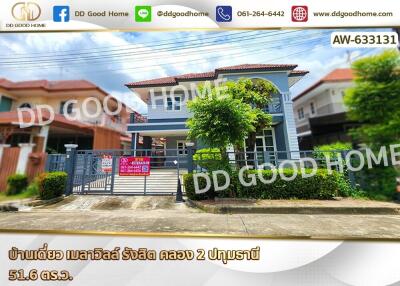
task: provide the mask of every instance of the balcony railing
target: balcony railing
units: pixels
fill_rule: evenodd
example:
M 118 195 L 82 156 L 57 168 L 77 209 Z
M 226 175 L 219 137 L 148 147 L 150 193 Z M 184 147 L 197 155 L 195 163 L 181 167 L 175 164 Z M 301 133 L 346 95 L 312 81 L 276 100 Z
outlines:
M 271 114 L 282 113 L 282 109 L 281 98 L 279 97 L 273 97 L 272 100 L 272 102 L 266 106 L 263 110 L 266 112 Z
M 107 128 L 113 129 L 120 132 L 126 132 L 127 130 L 127 125 L 120 122 L 113 121 L 110 117 L 105 114 L 103 114 L 98 118 L 97 118 L 89 120 L 85 120 L 85 122 L 95 125 L 105 127 L 109 127 Z

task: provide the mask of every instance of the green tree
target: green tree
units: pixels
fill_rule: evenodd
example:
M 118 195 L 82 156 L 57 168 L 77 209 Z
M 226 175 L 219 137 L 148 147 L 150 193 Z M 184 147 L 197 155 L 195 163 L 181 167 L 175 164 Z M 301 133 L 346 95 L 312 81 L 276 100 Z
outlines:
M 355 88 L 347 89 L 344 100 L 349 109 L 348 114 L 349 118 L 363 124 L 352 132 L 356 139 L 372 147 L 376 147 L 400 142 L 400 58 L 398 50 L 387 50 L 380 54 L 360 59 L 353 63 L 352 68 L 355 74 Z
M 381 146 L 386 146 L 391 144 L 400 142 L 400 56 L 398 50 L 387 50 L 380 54 L 358 60 L 352 66 L 355 76 L 355 87 L 347 90 L 344 99 L 349 110 L 348 115 L 350 119 L 360 122 L 361 126 L 355 129 L 351 132 L 359 142 L 365 143 L 375 151 Z M 393 166 L 387 166 L 379 165 L 371 169 L 367 169 L 360 173 L 356 173 L 356 177 L 361 177 L 361 187 L 369 197 L 376 199 L 391 199 L 395 191 L 397 171 Z
M 242 78 L 235 82 L 231 81 L 225 83 L 219 87 L 215 87 L 210 90 L 205 90 L 204 87 L 200 87 L 200 92 L 203 96 L 197 97 L 187 105 L 189 109 L 194 115 L 186 122 L 189 129 L 189 138 L 200 140 L 210 147 L 224 150 L 227 146 L 231 144 L 237 148 L 243 147 L 244 138 L 248 138 L 248 145 L 254 146 L 257 133 L 271 125 L 272 120 L 272 116 L 263 110 L 266 105 L 271 102 L 272 95 L 278 91 L 275 86 L 268 81 L 260 79 L 253 80 Z
M 261 79 L 255 79 L 241 78 L 235 82 L 226 82 L 227 91 L 226 92 L 234 98 L 250 105 L 252 109 L 252 114 L 256 119 L 254 125 L 254 130 L 249 133 L 247 139 L 247 146 L 255 146 L 256 138 L 256 134 L 260 132 L 264 129 L 271 126 L 272 120 L 272 116 L 264 111 L 264 109 L 272 100 L 272 95 L 278 92 L 277 88 L 269 81 Z
M 242 145 L 244 139 L 250 132 L 254 131 L 255 117 L 250 106 L 237 99 L 232 98 L 232 96 L 225 94 L 222 96 L 217 96 L 217 88 L 212 88 L 211 93 L 203 97 L 197 97 L 188 103 L 188 108 L 194 115 L 186 121 L 189 128 L 188 137 L 193 140 L 194 139 L 199 140 L 211 148 L 217 148 L 224 152 L 226 147 L 230 144 L 235 146 Z

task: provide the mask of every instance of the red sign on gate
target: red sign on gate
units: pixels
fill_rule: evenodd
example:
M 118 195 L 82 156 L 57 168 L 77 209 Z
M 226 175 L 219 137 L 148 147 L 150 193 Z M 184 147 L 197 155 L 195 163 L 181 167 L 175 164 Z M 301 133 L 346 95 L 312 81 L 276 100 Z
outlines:
M 119 175 L 122 176 L 149 176 L 150 174 L 150 157 L 138 157 L 130 156 L 128 157 L 121 157 L 119 160 Z

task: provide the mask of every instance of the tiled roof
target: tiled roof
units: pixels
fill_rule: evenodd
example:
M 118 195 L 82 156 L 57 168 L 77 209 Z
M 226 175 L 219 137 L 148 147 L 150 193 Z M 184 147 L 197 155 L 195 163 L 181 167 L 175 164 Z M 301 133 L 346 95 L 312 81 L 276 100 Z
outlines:
M 301 70 L 295 70 L 291 71 L 289 75 L 292 76 L 300 75 L 304 75 L 308 73 L 309 73 L 309 71 Z
M 37 80 L 27 81 L 13 82 L 6 79 L 0 79 L 0 87 L 2 87 L 10 90 L 23 89 L 30 89 L 41 88 L 48 91 L 72 90 L 94 89 L 98 89 L 104 93 L 107 93 L 102 90 L 97 86 L 89 81 L 83 80 L 67 80 L 59 81 Z
M 233 71 L 254 70 L 274 70 L 279 69 L 277 70 L 288 69 L 293 69 L 297 67 L 297 65 L 293 64 L 243 64 L 241 65 L 237 65 L 219 68 L 216 69 L 216 71 Z
M 203 80 L 214 79 L 218 76 L 219 73 L 233 72 L 252 71 L 264 71 L 287 70 L 291 70 L 291 73 L 295 73 L 302 74 L 309 73 L 306 71 L 292 71 L 298 66 L 294 64 L 243 64 L 239 65 L 217 68 L 215 71 L 199 73 L 191 73 L 180 75 L 148 80 L 134 82 L 126 84 L 127 87 L 150 87 L 164 85 L 174 85 L 178 84 L 178 81 L 190 80 L 203 79 Z
M 344 81 L 351 80 L 354 78 L 353 74 L 353 70 L 349 68 L 343 68 L 341 69 L 336 69 L 331 72 L 328 74 L 323 78 L 321 79 L 324 81 Z
M 301 93 L 292 99 L 295 101 L 316 88 L 322 84 L 326 82 L 333 82 L 352 81 L 354 77 L 354 74 L 352 70 L 353 69 L 348 68 L 344 68 L 340 69 L 335 69 L 305 90 Z
M 4 78 L 0 78 L 0 88 L 4 88 L 8 90 L 17 90 L 42 89 L 48 92 L 67 91 L 95 90 L 99 91 L 105 95 L 109 95 L 106 91 L 91 82 L 84 80 L 63 80 L 59 81 L 37 80 L 26 81 L 14 82 L 10 81 Z M 112 96 L 115 101 L 119 101 L 118 99 Z M 124 102 L 120 102 L 125 106 L 126 106 Z

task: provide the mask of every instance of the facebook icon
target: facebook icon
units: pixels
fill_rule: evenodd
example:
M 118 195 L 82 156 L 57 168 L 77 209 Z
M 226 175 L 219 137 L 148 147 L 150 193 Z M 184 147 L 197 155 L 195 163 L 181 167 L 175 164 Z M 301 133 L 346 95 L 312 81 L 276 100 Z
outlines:
M 53 9 L 53 21 L 56 22 L 69 22 L 70 19 L 69 6 L 54 6 Z

